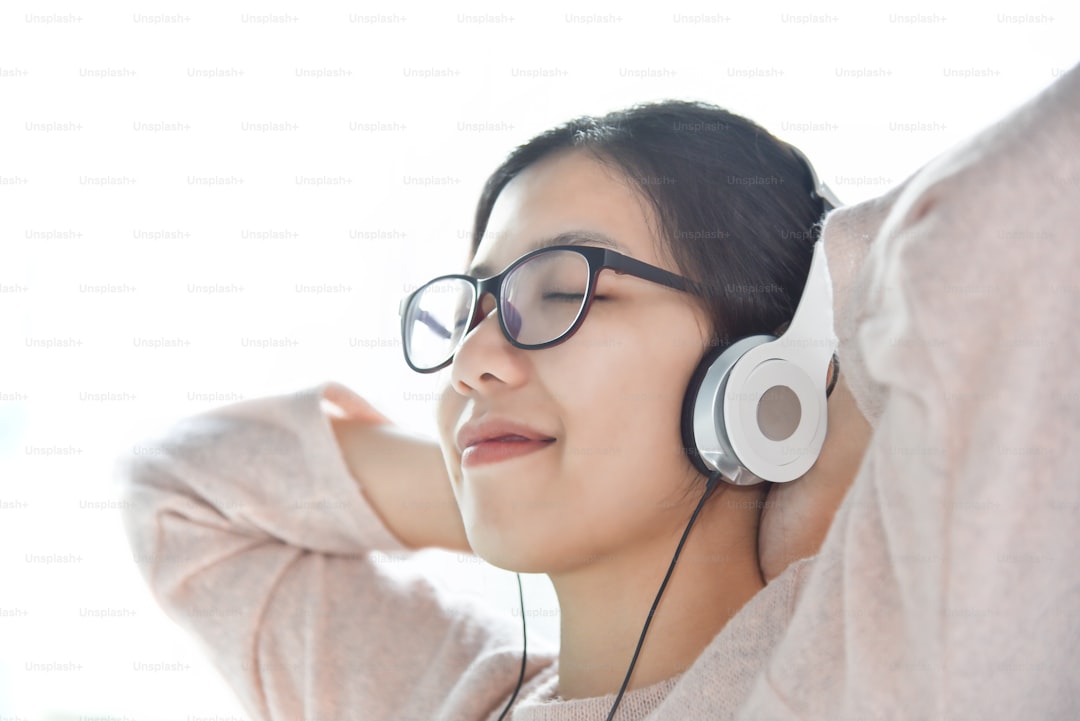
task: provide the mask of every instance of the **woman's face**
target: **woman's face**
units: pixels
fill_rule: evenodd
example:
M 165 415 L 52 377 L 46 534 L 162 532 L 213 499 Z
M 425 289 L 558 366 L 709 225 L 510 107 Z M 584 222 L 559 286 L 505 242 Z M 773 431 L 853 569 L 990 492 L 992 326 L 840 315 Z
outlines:
M 598 280 L 596 297 L 581 328 L 564 343 L 540 350 L 515 349 L 502 335 L 490 296 L 482 299 L 485 318 L 467 335 L 450 368 L 442 372 L 438 417 L 440 438 L 453 488 L 473 551 L 497 566 L 524 572 L 565 572 L 610 557 L 633 546 L 659 542 L 670 551 L 705 483 L 684 455 L 680 433 L 680 413 L 684 392 L 709 336 L 707 319 L 690 295 L 638 278 L 604 269 Z M 616 251 L 679 273 L 663 251 L 649 206 L 626 178 L 581 152 L 566 152 L 545 158 L 519 174 L 499 195 L 471 268 L 482 264 L 497 272 L 548 238 L 575 230 L 604 235 L 618 243 Z M 463 454 L 457 435 L 465 425 L 487 432 L 533 437 L 543 441 L 492 441 Z

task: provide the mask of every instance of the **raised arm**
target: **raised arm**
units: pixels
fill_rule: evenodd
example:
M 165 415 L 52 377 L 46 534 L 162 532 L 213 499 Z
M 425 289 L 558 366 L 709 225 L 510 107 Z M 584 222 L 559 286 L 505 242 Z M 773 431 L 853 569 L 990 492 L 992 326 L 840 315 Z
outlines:
M 290 395 L 247 401 L 182 420 L 158 438 L 140 444 L 141 453 L 120 464 L 127 501 L 123 518 L 139 569 L 163 610 L 198 640 L 254 719 L 350 718 L 407 719 L 487 718 L 509 695 L 516 682 L 520 663 L 520 626 L 468 600 L 450 594 L 428 580 L 413 564 L 410 551 L 380 520 L 345 465 L 323 407 L 323 386 Z M 551 663 L 554 655 L 530 648 L 529 678 Z
M 869 376 L 887 398 L 862 467 L 839 509 L 804 589 L 787 634 L 739 718 L 1075 719 L 1080 685 L 1074 666 L 1080 651 L 1080 573 L 1074 553 L 1080 539 L 1080 377 L 1075 365 L 1080 352 L 1080 201 L 1080 70 L 1077 66 L 1028 104 L 919 171 L 909 182 L 877 234 L 864 271 L 856 339 Z
M 334 434 L 348 469 L 383 522 L 409 548 L 437 547 L 449 550 L 471 552 L 439 447 L 435 442 L 412 434 L 393 425 L 359 396 L 340 384 L 329 384 L 325 394 L 324 410 L 328 414 Z

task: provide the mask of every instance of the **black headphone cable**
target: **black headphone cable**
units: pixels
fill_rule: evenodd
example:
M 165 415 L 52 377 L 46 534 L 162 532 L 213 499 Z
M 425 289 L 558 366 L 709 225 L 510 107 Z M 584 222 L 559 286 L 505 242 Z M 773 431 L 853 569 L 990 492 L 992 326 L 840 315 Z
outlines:
M 648 615 L 637 644 L 631 662 L 613 705 L 605 721 L 612 721 L 630 680 L 632 673 L 645 639 L 649 627 L 663 593 L 673 572 L 674 568 L 692 527 L 705 503 L 716 486 L 721 475 L 718 470 L 709 479 L 702 497 L 692 515 L 680 540 L 666 574 L 661 584 Z
M 676 549 L 671 562 L 651 607 L 638 641 L 628 669 L 606 721 L 612 721 L 628 685 L 645 640 L 647 632 L 691 529 L 704 505 L 719 481 L 721 475 L 718 470 L 708 479 L 705 491 L 690 518 Z M 522 661 L 518 684 L 498 720 L 503 721 L 510 709 L 519 692 L 523 682 L 526 665 L 526 631 L 523 595 L 520 574 L 516 574 L 518 583 L 522 619 L 523 641 Z
M 499 717 L 498 721 L 503 721 L 515 700 L 522 686 L 526 669 L 527 649 L 527 636 L 524 607 L 522 583 L 520 573 L 516 573 L 517 582 L 519 593 L 519 598 L 521 611 L 522 625 L 523 648 L 519 678 L 516 687 L 506 706 Z

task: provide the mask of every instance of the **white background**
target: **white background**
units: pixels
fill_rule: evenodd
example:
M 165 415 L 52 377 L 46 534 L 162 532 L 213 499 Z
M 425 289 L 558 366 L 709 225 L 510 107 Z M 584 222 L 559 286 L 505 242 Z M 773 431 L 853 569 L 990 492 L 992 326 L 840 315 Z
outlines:
M 1076 3 L 1073 2 L 834 4 L 681 2 L 583 7 L 569 3 L 440 5 L 343 3 L 3 3 L 0 18 L 0 719 L 239 719 L 245 717 L 221 679 L 186 636 L 156 608 L 138 575 L 115 509 L 94 507 L 117 497 L 113 462 L 160 425 L 229 400 L 291 391 L 333 378 L 351 386 L 405 426 L 432 434 L 431 378 L 410 373 L 399 356 L 397 302 L 405 292 L 433 275 L 461 268 L 476 197 L 485 177 L 513 146 L 569 117 L 665 98 L 701 99 L 746 115 L 807 152 L 824 180 L 848 203 L 876 195 L 1050 83 L 1078 60 Z M 510 615 L 517 605 L 513 575 L 448 556 L 430 561 L 434 572 Z M 534 576 L 527 587 L 530 608 L 554 609 L 550 588 Z M 134 670 L 137 662 L 187 663 L 187 670 L 157 673 Z M 129 610 L 127 617 L 87 618 L 85 609 Z M 40 564 L 28 558 L 73 553 L 79 561 Z M 535 633 L 557 634 L 557 618 L 537 619 Z M 75 671 L 29 670 L 50 662 L 82 665 Z M 300 178 L 338 179 L 340 183 L 298 184 Z

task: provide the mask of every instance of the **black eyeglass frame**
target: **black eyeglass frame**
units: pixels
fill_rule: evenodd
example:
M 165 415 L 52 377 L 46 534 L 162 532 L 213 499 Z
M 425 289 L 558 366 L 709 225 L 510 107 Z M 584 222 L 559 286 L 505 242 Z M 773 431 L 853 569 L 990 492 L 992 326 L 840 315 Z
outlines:
M 404 357 L 410 368 L 418 373 L 432 373 L 443 369 L 452 362 L 465 338 L 480 322 L 480 300 L 486 293 L 495 297 L 500 328 L 505 338 L 515 347 L 526 350 L 538 350 L 565 342 L 580 328 L 594 299 L 599 273 L 606 269 L 648 280 L 680 291 L 694 293 L 696 286 L 692 280 L 625 255 L 611 249 L 592 246 L 570 245 L 556 245 L 532 251 L 518 258 L 498 274 L 482 279 L 462 274 L 443 275 L 429 281 L 402 299 L 399 305 Z M 558 251 L 568 251 L 581 255 L 587 262 L 589 274 L 584 300 L 573 323 L 560 335 L 552 340 L 537 344 L 522 343 L 514 339 L 506 326 L 501 297 L 504 279 L 522 265 L 538 255 Z M 411 304 L 429 285 L 446 280 L 463 280 L 473 288 L 469 323 L 457 344 L 442 363 L 429 369 L 414 365 L 408 353 L 408 329 L 406 325 Z

